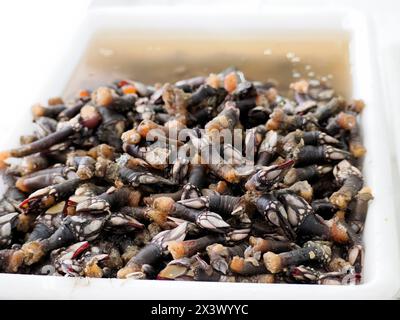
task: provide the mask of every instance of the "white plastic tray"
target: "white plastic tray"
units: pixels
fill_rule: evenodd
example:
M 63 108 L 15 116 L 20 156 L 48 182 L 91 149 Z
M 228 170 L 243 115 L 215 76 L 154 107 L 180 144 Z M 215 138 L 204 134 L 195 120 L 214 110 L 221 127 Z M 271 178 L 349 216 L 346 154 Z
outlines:
M 375 198 L 370 207 L 364 234 L 366 248 L 363 284 L 356 286 L 330 286 L 274 284 L 270 285 L 235 283 L 179 282 L 167 281 L 102 279 L 83 279 L 56 277 L 6 274 L 0 274 L 0 298 L 41 299 L 223 299 L 330 299 L 395 298 L 399 289 L 399 243 L 393 198 L 391 166 L 389 162 L 387 146 L 382 142 L 386 141 L 386 129 L 380 120 L 381 103 L 377 95 L 380 84 L 374 58 L 374 37 L 367 18 L 360 13 L 346 9 L 323 10 L 319 9 L 308 11 L 297 7 L 281 9 L 277 7 L 243 7 L 223 8 L 211 10 L 206 6 L 182 5 L 178 7 L 140 6 L 127 7 L 123 6 L 92 8 L 65 58 L 65 62 L 55 73 L 39 100 L 62 93 L 82 55 L 86 45 L 95 31 L 105 28 L 136 28 L 140 33 L 144 30 L 178 32 L 184 30 L 189 34 L 239 34 L 244 35 L 263 30 L 282 32 L 342 31 L 350 34 L 350 48 L 352 87 L 352 96 L 364 98 L 368 106 L 362 116 L 364 141 L 368 151 L 364 165 L 364 173 L 367 184 L 373 189 Z M 29 116 L 17 128 L 26 128 L 25 132 L 29 130 Z M 11 140 L 9 145 L 1 145 L 0 149 L 5 150 L 17 142 Z M 23 133 L 16 129 L 15 137 Z

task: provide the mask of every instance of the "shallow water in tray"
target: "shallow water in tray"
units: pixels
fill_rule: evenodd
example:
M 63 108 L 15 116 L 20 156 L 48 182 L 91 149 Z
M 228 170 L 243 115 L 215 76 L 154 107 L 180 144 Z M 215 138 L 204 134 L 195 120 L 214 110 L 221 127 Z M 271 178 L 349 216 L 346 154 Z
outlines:
M 306 34 L 298 34 L 294 33 L 277 35 L 269 33 L 265 35 L 259 34 L 251 37 L 238 34 L 224 37 L 208 36 L 157 34 L 140 34 L 133 32 L 108 31 L 95 34 L 89 43 L 64 92 L 65 96 L 69 97 L 77 92 L 81 88 L 90 88 L 122 78 L 127 78 L 150 84 L 158 82 L 173 82 L 180 79 L 200 75 L 207 75 L 211 72 L 217 73 L 229 66 L 235 66 L 244 72 L 247 79 L 265 81 L 274 79 L 283 93 L 287 90 L 289 83 L 298 77 L 327 77 L 337 92 L 348 98 L 351 94 L 350 69 L 348 43 L 348 36 L 342 33 Z

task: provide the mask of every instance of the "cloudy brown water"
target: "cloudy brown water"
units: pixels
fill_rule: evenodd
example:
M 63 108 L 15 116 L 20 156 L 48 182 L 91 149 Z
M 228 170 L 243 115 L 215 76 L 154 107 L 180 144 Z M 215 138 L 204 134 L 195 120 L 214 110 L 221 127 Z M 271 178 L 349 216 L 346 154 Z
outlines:
M 65 97 L 70 97 L 81 88 L 91 88 L 117 80 L 126 78 L 152 84 L 159 82 L 174 82 L 181 79 L 199 75 L 207 75 L 212 72 L 216 73 L 230 66 L 235 66 L 244 72 L 247 79 L 264 81 L 273 80 L 277 81 L 280 90 L 286 91 L 290 83 L 294 80 L 293 75 L 297 73 L 299 77 L 306 78 L 311 76 L 331 78 L 330 82 L 337 91 L 347 98 L 351 96 L 351 82 L 348 44 L 349 40 L 347 35 L 342 33 L 306 34 L 298 34 L 292 33 L 284 35 L 268 34 L 259 34 L 251 37 L 240 35 L 223 37 L 156 34 L 142 34 L 126 31 L 122 32 L 116 31 L 99 32 L 92 37 L 64 92 Z M 290 58 L 295 57 L 293 63 Z

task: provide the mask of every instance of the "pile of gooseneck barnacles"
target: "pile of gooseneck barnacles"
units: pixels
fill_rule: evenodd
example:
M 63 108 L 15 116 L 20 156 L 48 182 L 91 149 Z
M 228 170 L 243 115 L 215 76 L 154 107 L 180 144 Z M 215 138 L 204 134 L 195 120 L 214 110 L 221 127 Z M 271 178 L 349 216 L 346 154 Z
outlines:
M 346 101 L 324 82 L 317 80 L 300 80 L 291 84 L 288 97 L 281 96 L 273 82 L 248 81 L 241 71 L 231 68 L 220 73 L 188 79 L 172 84 L 149 86 L 136 81 L 123 80 L 92 90 L 81 90 L 73 100 L 66 103 L 60 98 L 51 98 L 46 105 L 36 104 L 32 109 L 35 132 L 21 137 L 20 147 L 1 152 L 1 175 L 5 189 L 0 202 L 0 268 L 1 272 L 78 277 L 156 279 L 236 282 L 341 284 L 359 278 L 362 268 L 363 254 L 362 233 L 369 202 L 372 198 L 371 189 L 365 187 L 360 167 L 365 152 L 359 132 L 359 115 L 364 107 L 362 100 Z

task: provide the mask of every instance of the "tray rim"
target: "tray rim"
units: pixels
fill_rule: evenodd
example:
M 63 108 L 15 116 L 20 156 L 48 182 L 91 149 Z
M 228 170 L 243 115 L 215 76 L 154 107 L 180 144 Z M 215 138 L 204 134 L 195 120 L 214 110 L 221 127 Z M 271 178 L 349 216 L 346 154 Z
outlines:
M 187 299 L 210 298 L 236 299 L 311 298 L 315 299 L 332 298 L 393 298 L 398 295 L 399 285 L 399 278 L 395 271 L 399 269 L 399 254 L 398 231 L 393 223 L 389 225 L 380 220 L 377 206 L 384 202 L 385 208 L 385 216 L 395 220 L 394 203 L 390 201 L 391 179 L 391 169 L 388 160 L 382 160 L 378 175 L 368 171 L 368 160 L 374 161 L 387 151 L 387 146 L 379 141 L 386 141 L 386 131 L 382 124 L 374 122 L 375 117 L 380 115 L 375 108 L 366 108 L 364 120 L 364 135 L 368 138 L 366 142 L 367 146 L 373 144 L 373 152 L 369 151 L 366 160 L 367 178 L 386 190 L 381 197 L 375 199 L 371 208 L 376 214 L 369 212 L 366 229 L 366 249 L 367 281 L 359 286 L 327 286 L 280 284 L 267 285 L 218 283 L 170 282 L 148 280 L 86 279 L 35 276 L 29 275 L 0 274 L 0 298 L 77 299 L 81 298 L 108 299 L 144 299 L 148 298 L 169 299 Z M 276 16 L 290 17 L 297 16 L 330 16 L 334 19 L 340 17 L 334 28 L 351 32 L 355 45 L 353 53 L 357 59 L 354 63 L 353 90 L 356 94 L 371 85 L 374 78 L 375 91 L 371 89 L 365 100 L 371 105 L 377 105 L 379 100 L 377 94 L 380 83 L 376 59 L 374 59 L 375 47 L 374 31 L 366 15 L 353 9 L 343 8 L 330 9 L 318 8 L 304 8 L 294 7 L 262 7 L 244 12 L 234 8 L 223 13 L 227 16 L 240 16 L 245 19 Z M 91 34 L 101 26 L 101 18 L 114 19 L 117 26 L 128 18 L 161 17 L 183 15 L 188 18 L 194 7 L 186 6 L 171 9 L 154 6 L 146 6 L 138 8 L 91 8 L 71 46 L 71 50 L 65 56 L 64 62 L 49 80 L 40 97 L 47 97 L 61 91 L 73 72 Z M 208 14 L 200 6 L 196 11 L 195 17 Z M 371 124 L 375 125 L 374 136 L 365 128 Z M 358 73 L 359 68 L 364 68 L 364 74 Z M 218 12 L 213 12 L 214 19 L 218 18 Z M 379 265 L 381 258 L 387 263 Z M 378 229 L 386 224 L 387 229 Z M 174 289 L 174 296 L 169 295 Z M 363 53 L 365 56 L 359 59 Z

